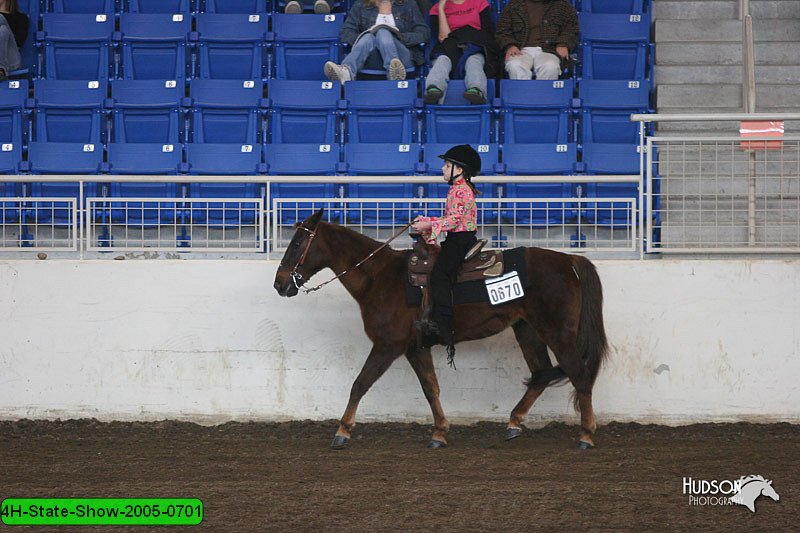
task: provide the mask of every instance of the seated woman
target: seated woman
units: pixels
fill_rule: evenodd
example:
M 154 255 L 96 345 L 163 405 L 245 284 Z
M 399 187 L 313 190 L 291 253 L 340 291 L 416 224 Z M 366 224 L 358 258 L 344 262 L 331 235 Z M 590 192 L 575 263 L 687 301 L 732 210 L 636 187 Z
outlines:
M 430 17 L 433 30 L 438 32 L 438 41 L 432 50 L 433 65 L 426 79 L 425 92 L 425 104 L 438 104 L 444 99 L 449 78 L 464 78 L 466 89 L 463 96 L 472 104 L 482 104 L 486 102 L 487 75 L 494 78 L 499 69 L 499 49 L 494 39 L 494 29 L 491 16 L 491 8 L 487 0 L 441 0 L 430 9 Z
M 428 41 L 430 37 L 430 31 L 423 18 L 415 0 L 357 0 L 347 16 L 340 32 L 340 41 L 353 47 L 340 65 L 330 61 L 326 62 L 324 68 L 325 75 L 332 80 L 337 80 L 343 83 L 354 79 L 370 58 L 377 55 L 390 80 L 401 80 L 406 78 L 406 67 L 424 64 L 424 56 L 419 45 Z
M 0 20 L 0 79 L 5 79 L 9 72 L 18 69 L 21 65 L 20 50 L 27 36 L 29 24 L 28 15 L 19 11 L 18 0 L 0 0 Z

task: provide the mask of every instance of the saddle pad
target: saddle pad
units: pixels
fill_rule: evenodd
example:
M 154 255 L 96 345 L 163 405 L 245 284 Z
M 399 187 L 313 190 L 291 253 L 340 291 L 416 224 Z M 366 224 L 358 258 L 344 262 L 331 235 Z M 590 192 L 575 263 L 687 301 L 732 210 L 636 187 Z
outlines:
M 454 305 L 470 303 L 488 302 L 489 298 L 484 279 L 455 284 L 453 292 Z M 513 271 L 518 273 L 523 289 L 528 289 L 531 284 L 529 280 L 524 247 L 520 247 L 503 251 L 504 274 Z M 408 276 L 404 274 L 407 304 L 411 306 L 420 306 L 422 301 L 422 288 L 412 286 L 408 280 Z M 408 250 L 405 257 L 406 265 L 408 256 L 413 251 Z

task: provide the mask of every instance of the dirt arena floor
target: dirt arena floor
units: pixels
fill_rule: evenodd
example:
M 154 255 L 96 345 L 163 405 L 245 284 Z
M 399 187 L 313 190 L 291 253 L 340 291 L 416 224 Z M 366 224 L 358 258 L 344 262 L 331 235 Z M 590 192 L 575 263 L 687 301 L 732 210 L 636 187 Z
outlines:
M 574 450 L 578 427 L 554 423 L 537 430 L 528 430 L 514 442 L 504 442 L 502 424 L 489 423 L 452 427 L 447 450 L 426 450 L 431 428 L 415 424 L 358 424 L 348 450 L 336 451 L 327 448 L 336 427 L 335 422 L 233 423 L 212 427 L 176 422 L 142 423 L 101 423 L 91 420 L 57 422 L 31 421 L 0 422 L 0 497 L 197 497 L 204 501 L 205 520 L 193 530 L 230 531 L 579 531 L 592 529 L 654 531 L 798 531 L 800 514 L 800 425 L 709 424 L 675 428 L 659 426 L 613 423 L 599 428 L 596 450 Z M 781 501 L 758 497 L 755 514 L 742 506 L 691 506 L 682 488 L 683 478 L 723 480 L 756 473 L 772 480 Z M 58 527 L 51 531 L 86 531 L 91 529 Z

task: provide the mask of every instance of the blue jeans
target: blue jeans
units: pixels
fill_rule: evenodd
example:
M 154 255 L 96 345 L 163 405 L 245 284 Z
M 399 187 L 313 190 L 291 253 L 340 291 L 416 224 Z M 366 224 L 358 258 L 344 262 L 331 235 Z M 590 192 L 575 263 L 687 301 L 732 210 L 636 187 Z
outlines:
M 14 35 L 5 18 L 6 17 L 0 16 L 0 68 L 4 69 L 6 73 L 19 68 L 21 64 L 21 58 L 20 53 L 15 41 Z
M 388 77 L 389 64 L 392 59 L 399 59 L 407 68 L 412 65 L 411 54 L 407 47 L 400 42 L 389 30 L 381 29 L 376 34 L 366 33 L 360 36 L 354 44 L 351 51 L 341 63 L 348 67 L 354 80 L 358 73 L 364 66 L 370 56 L 377 50 L 379 53 Z

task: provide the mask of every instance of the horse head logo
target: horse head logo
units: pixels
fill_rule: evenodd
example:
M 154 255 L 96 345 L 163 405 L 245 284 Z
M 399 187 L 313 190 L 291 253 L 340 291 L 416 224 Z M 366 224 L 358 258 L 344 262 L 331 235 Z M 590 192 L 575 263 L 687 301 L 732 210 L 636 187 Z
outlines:
M 740 490 L 731 497 L 731 501 L 737 504 L 746 506 L 751 512 L 755 512 L 755 502 L 758 497 L 762 495 L 769 497 L 775 501 L 779 501 L 780 497 L 772 486 L 772 481 L 766 479 L 759 475 L 750 475 L 752 476 L 741 477 L 739 481 L 740 486 Z

